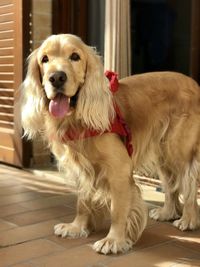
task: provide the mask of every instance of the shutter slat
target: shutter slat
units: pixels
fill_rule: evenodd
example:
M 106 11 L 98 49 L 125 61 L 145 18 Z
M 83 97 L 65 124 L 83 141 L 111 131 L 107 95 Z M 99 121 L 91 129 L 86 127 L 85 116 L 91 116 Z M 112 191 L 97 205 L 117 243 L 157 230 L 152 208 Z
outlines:
M 13 22 L 14 20 L 14 13 L 6 13 L 8 14 L 4 14 L 0 15 L 0 24 L 6 22 Z
M 13 4 L 14 0 L 1 0 L 0 2 L 0 6 L 4 6 L 8 5 Z
M 3 31 L 7 31 L 13 29 L 14 25 L 14 21 L 12 21 L 8 22 L 0 23 L 0 30 Z
M 4 113 L 8 113 L 12 114 L 14 110 L 12 106 L 6 105 L 0 105 L 0 112 Z
M 0 82 L 1 84 L 1 80 L 8 81 L 13 81 L 14 77 L 14 73 L 12 73 L 6 72 L 8 73 L 4 72 L 5 73 L 0 72 Z
M 0 64 L 3 64 L 1 65 L 6 64 L 14 64 L 14 57 L 10 55 L 6 56 L 0 56 Z
M 6 97 L 0 96 L 0 105 L 6 105 L 13 106 L 14 104 L 14 99 L 11 97 Z
M 12 122 L 13 123 L 14 122 L 14 118 L 13 114 L 0 113 L 0 121 L 8 122 Z
M 6 90 L 7 89 L 13 89 L 14 87 L 14 81 L 12 81 L 0 80 L 0 88 L 2 88 Z
M 13 13 L 13 5 L 11 4 L 7 4 L 9 5 L 1 6 L 0 4 L 0 15 L 8 13 Z
M 0 88 L 0 96 L 5 97 L 14 97 L 14 90 L 12 89 L 7 89 L 3 88 L 5 89 Z
M 14 65 L 12 64 L 1 64 L 1 59 L 0 61 L 0 72 L 13 72 L 14 70 Z
M 8 122 L 0 121 L 0 128 L 13 129 L 14 123 Z M 2 152 L 2 151 L 1 150 L 1 152 Z
M 12 39 L 6 39 L 4 40 L 0 40 L 0 48 L 14 47 L 14 40 Z
M 14 31 L 12 30 L 9 30 L 5 31 L 0 31 L 0 40 L 9 39 L 13 39 L 14 37 Z
M 7 48 L 0 48 L 0 56 L 7 56 L 14 55 L 14 51 L 13 47 L 9 47 Z

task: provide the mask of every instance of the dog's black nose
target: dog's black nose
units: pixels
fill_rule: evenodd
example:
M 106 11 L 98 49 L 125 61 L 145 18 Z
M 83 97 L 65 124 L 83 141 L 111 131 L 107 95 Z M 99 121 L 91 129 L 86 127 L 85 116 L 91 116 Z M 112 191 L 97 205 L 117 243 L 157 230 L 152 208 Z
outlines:
M 52 73 L 49 78 L 49 80 L 54 87 L 58 89 L 59 88 L 63 86 L 67 79 L 67 76 L 65 72 L 61 71 L 57 71 L 53 73 Z

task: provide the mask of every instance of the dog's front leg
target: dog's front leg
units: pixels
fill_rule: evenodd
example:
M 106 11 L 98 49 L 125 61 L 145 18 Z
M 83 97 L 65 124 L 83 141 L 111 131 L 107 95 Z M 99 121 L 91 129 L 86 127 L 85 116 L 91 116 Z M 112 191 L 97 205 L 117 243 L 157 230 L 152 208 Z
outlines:
M 66 236 L 73 238 L 86 237 L 89 235 L 89 231 L 88 227 L 90 216 L 90 212 L 86 204 L 83 200 L 78 199 L 77 208 L 77 213 L 75 218 L 73 222 L 71 223 L 62 223 L 55 225 L 54 230 L 55 235 L 61 236 L 64 237 L 68 237 Z
M 130 177 L 130 173 L 124 177 L 118 174 L 118 177 L 113 177 L 114 181 L 110 182 L 111 205 L 110 209 L 111 215 L 111 226 L 108 235 L 103 239 L 96 242 L 93 247 L 95 251 L 105 254 L 122 252 L 122 253 L 127 251 L 132 247 L 133 243 L 126 235 L 126 225 L 131 206 L 131 185 L 129 181 L 128 177 Z

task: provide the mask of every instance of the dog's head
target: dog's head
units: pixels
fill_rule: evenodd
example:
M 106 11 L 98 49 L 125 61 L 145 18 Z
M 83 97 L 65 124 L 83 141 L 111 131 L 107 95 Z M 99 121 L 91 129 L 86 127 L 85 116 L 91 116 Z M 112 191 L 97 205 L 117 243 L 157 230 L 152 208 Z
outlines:
M 112 100 L 112 96 L 110 92 L 107 78 L 104 76 L 104 72 L 100 57 L 96 53 L 94 49 L 84 44 L 81 39 L 73 35 L 67 34 L 62 34 L 51 36 L 44 41 L 40 47 L 31 54 L 28 60 L 28 69 L 26 78 L 22 86 L 22 123 L 26 133 L 29 137 L 33 137 L 35 133 L 44 127 L 44 120 L 50 116 L 57 121 L 66 120 L 72 117 L 75 120 L 79 120 L 85 126 L 96 130 L 103 131 L 109 128 L 110 122 L 114 115 Z

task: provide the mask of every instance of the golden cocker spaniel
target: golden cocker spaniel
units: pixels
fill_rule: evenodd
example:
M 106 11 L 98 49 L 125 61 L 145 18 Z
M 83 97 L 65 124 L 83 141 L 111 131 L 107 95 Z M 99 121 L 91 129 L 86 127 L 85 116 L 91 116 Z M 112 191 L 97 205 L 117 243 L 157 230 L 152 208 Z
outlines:
M 151 210 L 150 217 L 159 220 L 175 220 L 174 225 L 182 230 L 198 228 L 200 222 L 196 198 L 197 194 L 197 185 L 200 173 L 200 87 L 190 78 L 181 74 L 170 72 L 159 72 L 136 75 L 120 80 L 118 90 L 113 94 L 110 89 L 109 81 L 105 76 L 101 60 L 94 49 L 83 43 L 80 38 L 69 34 L 52 35 L 45 40 L 41 46 L 30 55 L 27 75 L 22 87 L 22 122 L 26 136 L 32 139 L 39 133 L 48 143 L 58 162 L 59 167 L 65 170 L 67 177 L 76 179 L 78 190 L 77 215 L 72 223 L 62 223 L 55 226 L 55 234 L 64 237 L 87 237 L 90 232 L 95 229 L 98 221 L 103 220 L 106 210 L 110 212 L 111 225 L 107 236 L 93 245 L 95 251 L 106 254 L 128 251 L 141 235 L 145 227 L 147 219 L 146 207 L 141 197 L 140 191 L 132 176 L 133 170 L 145 169 L 158 174 L 164 183 L 166 196 L 164 207 Z M 117 115 L 116 105 L 132 134 L 133 153 L 131 157 L 120 135 L 110 130 L 111 126 Z M 180 205 L 179 194 L 183 195 L 184 205 Z M 95 135 L 85 136 L 89 132 Z

